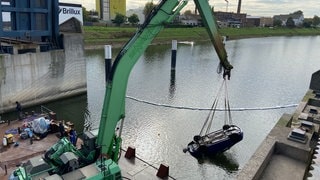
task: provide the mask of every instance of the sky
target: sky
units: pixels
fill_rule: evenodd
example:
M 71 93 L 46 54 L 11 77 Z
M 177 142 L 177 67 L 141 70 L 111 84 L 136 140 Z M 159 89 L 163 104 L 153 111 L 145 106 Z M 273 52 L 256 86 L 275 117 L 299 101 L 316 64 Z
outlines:
M 242 0 L 241 13 L 246 13 L 253 16 L 259 16 L 272 17 L 273 15 L 286 14 L 292 13 L 296 11 L 301 10 L 304 14 L 304 18 L 311 18 L 315 15 L 320 16 L 320 0 Z M 237 12 L 237 8 L 238 0 L 209 0 L 209 4 L 214 7 L 215 11 L 220 11 Z M 61 2 L 80 4 L 88 10 L 95 9 L 95 0 L 58 0 Z M 135 9 L 140 7 L 144 7 L 147 2 L 151 2 L 152 0 L 127 0 L 127 10 L 131 9 Z M 181 11 L 183 12 L 186 10 L 194 10 L 194 4 L 192 0 L 189 1 L 188 5 Z M 159 0 L 153 0 L 153 2 L 158 4 Z

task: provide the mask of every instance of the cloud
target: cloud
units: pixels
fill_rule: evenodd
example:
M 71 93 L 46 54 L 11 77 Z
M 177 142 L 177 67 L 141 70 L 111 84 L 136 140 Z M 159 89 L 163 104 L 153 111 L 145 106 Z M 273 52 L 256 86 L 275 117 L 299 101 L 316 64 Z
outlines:
M 316 7 L 320 7 L 320 1 L 318 0 L 263 0 L 242 0 L 241 12 L 256 16 L 270 16 L 282 14 L 287 14 L 300 10 L 304 12 L 304 16 L 307 17 L 312 17 L 320 13 Z M 216 0 L 210 0 L 210 4 L 215 6 L 215 10 L 224 11 L 226 10 L 226 3 L 223 1 L 219 2 Z M 229 0 L 228 11 L 231 12 L 236 12 L 237 10 L 238 0 Z
M 127 9 L 135 9 L 140 7 L 144 7 L 147 2 L 151 2 L 151 0 L 127 0 Z M 156 3 L 158 2 L 154 1 L 152 2 Z
M 315 7 L 320 7 L 320 0 L 242 0 L 241 12 L 244 13 L 255 16 L 270 16 L 282 14 L 286 14 L 294 12 L 300 10 L 304 12 L 304 17 L 312 17 L 316 15 L 320 16 L 320 10 Z M 81 4 L 85 7 L 90 10 L 95 8 L 95 0 L 60 0 L 60 2 L 64 2 L 71 3 Z M 209 4 L 214 7 L 215 10 L 220 11 L 226 11 L 227 7 L 227 2 L 223 0 L 209 0 Z M 127 9 L 135 9 L 139 7 L 143 7 L 147 2 L 151 2 L 152 0 L 127 0 Z M 236 12 L 237 10 L 238 0 L 229 0 L 228 7 L 228 12 Z M 189 0 L 188 6 L 181 11 L 190 10 L 194 10 L 195 6 L 192 0 Z M 161 1 L 153 0 L 154 4 Z

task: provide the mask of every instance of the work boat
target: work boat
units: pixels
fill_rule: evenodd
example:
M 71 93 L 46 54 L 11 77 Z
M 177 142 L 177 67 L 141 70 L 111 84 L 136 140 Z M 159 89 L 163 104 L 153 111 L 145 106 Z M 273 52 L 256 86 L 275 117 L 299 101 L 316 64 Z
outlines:
M 237 126 L 235 125 L 224 125 L 222 129 L 212 132 L 203 136 L 199 136 L 199 135 L 194 136 L 194 140 L 188 144 L 187 148 L 183 151 L 188 151 L 192 156 L 196 157 L 200 157 L 203 155 L 215 155 L 213 154 L 224 152 L 243 139 L 243 133 L 241 129 Z

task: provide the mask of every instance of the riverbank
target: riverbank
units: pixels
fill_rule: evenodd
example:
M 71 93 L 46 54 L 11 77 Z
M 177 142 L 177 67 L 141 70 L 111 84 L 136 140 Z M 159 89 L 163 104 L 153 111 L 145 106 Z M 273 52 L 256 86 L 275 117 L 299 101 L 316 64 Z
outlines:
M 133 36 L 137 28 L 133 27 L 116 27 L 94 26 L 83 26 L 84 34 L 85 49 L 99 49 L 103 48 L 103 45 L 107 44 L 111 45 L 116 48 L 121 47 Z M 231 39 L 252 38 L 259 37 L 282 36 L 311 36 L 320 35 L 320 28 L 291 28 L 293 29 L 285 28 L 270 28 L 254 27 L 252 28 L 225 28 L 219 29 L 221 35 L 228 37 L 229 41 Z M 153 40 L 152 44 L 165 44 L 170 43 L 174 39 L 180 41 L 193 41 L 197 42 L 204 41 L 208 41 L 209 39 L 208 35 L 205 28 L 201 27 L 196 27 L 192 28 L 166 28 L 158 34 L 158 36 Z

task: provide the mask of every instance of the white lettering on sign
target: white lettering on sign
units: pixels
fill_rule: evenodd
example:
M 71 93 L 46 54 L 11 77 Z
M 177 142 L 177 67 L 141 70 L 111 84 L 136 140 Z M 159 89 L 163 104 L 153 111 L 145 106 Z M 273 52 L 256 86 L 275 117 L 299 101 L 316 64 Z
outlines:
M 71 14 L 78 15 L 79 14 L 80 16 L 80 10 L 76 10 L 72 8 L 64 8 L 60 9 L 60 14 L 62 12 L 64 14 Z
M 81 23 L 82 24 L 83 24 L 82 7 L 78 7 L 61 5 L 59 7 L 59 24 L 61 24 L 73 17 L 80 21 Z

